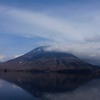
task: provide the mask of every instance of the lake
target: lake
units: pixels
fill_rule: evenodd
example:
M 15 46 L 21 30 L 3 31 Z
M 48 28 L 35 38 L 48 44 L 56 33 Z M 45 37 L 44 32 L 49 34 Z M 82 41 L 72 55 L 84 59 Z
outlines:
M 99 77 L 94 76 L 96 75 L 90 74 L 67 74 L 49 73 L 51 72 L 45 73 L 38 73 L 20 72 L 0 72 L 0 100 L 99 100 L 100 98 L 100 81 Z

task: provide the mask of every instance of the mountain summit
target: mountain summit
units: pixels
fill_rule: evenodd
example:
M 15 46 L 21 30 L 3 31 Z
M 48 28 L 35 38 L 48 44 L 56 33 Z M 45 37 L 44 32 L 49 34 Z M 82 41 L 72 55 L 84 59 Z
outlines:
M 43 46 L 41 47 L 39 47 L 27 53 L 22 56 L 19 57 L 6 62 L 2 64 L 2 68 L 10 69 L 19 70 L 32 70 L 30 71 L 35 70 L 50 71 L 58 71 L 73 70 L 85 70 L 89 69 L 89 71 L 92 67 L 92 65 L 85 62 L 81 60 L 77 57 L 69 53 L 56 51 L 50 51 L 52 50 L 48 51 L 47 48 L 49 47 Z

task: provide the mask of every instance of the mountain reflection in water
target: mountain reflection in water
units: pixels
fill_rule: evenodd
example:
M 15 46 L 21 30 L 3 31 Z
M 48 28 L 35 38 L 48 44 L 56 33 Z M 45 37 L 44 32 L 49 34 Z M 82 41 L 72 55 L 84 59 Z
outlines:
M 90 74 L 86 75 L 87 74 L 81 75 L 83 74 L 78 75 L 80 74 L 65 74 L 51 73 L 47 72 L 49 73 L 34 73 L 18 72 L 5 72 L 7 73 L 1 72 L 0 75 L 0 79 L 4 80 L 15 85 L 15 86 L 19 87 L 24 90 L 28 92 L 27 93 L 32 95 L 33 98 L 34 96 L 33 100 L 39 100 L 37 99 L 44 100 L 67 100 L 65 99 L 69 100 L 84 100 L 84 98 L 83 99 L 78 97 L 77 97 L 79 93 L 79 96 L 81 92 L 82 95 L 82 92 L 85 88 L 82 88 L 81 91 L 79 90 L 78 90 L 79 92 L 75 92 L 76 93 L 77 93 L 75 96 L 74 92 L 74 90 L 75 91 L 79 88 L 85 85 L 85 87 L 88 85 L 86 85 L 90 80 L 90 83 L 93 78 L 94 80 L 94 76 Z M 1 93 L 0 91 L 0 95 L 1 97 Z M 87 98 L 87 100 L 91 100 L 89 99 Z M 100 99 L 96 99 L 94 100 L 98 100 Z M 88 86 L 90 86 L 89 84 Z M 74 98 L 76 97 L 76 99 Z M 8 100 L 7 98 L 6 100 Z M 18 100 L 20 100 L 19 98 Z M 31 98 L 30 100 L 32 100 Z M 86 97 L 85 99 L 86 100 Z

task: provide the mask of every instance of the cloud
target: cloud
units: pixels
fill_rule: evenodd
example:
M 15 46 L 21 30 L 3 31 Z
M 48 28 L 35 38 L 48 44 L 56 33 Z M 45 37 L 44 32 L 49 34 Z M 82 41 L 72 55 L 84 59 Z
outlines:
M 100 23 L 100 12 L 99 10 L 89 11 L 86 8 L 83 14 L 82 12 L 81 15 L 78 11 L 76 16 L 71 15 L 67 15 L 70 17 L 62 18 L 64 17 L 53 16 L 43 12 L 37 12 L 30 10 L 5 6 L 0 6 L 0 28 L 0 32 L 10 34 L 15 34 L 20 35 L 26 37 L 32 37 L 37 36 L 42 37 L 47 39 L 46 43 L 43 42 L 43 43 L 38 42 L 39 45 L 45 45 L 43 44 L 49 45 L 50 43 L 51 47 L 49 49 L 53 50 L 66 51 L 74 54 L 80 57 L 87 57 L 92 59 L 91 56 L 91 55 L 95 54 L 98 59 L 100 58 L 100 52 L 99 48 L 100 42 L 100 37 L 99 32 L 100 34 L 100 27 L 99 29 Z M 75 15 L 76 11 L 74 14 Z M 53 13 L 53 10 L 52 11 Z
M 11 55 L 9 55 L 5 54 L 7 55 L 1 54 L 0 55 L 0 62 L 4 62 L 10 59 L 13 59 L 23 55 L 23 54 Z
M 14 59 L 15 58 L 22 56 L 24 54 L 16 54 L 18 55 L 14 55 Z
M 87 62 L 91 63 L 96 65 L 97 63 L 99 66 L 100 62 L 99 60 L 100 58 L 100 51 L 99 44 L 100 44 L 98 41 L 97 43 L 93 42 L 92 43 L 88 42 L 79 42 L 70 43 L 68 42 L 69 43 L 65 42 L 67 43 L 63 42 L 59 43 L 61 42 L 58 43 L 54 42 L 56 43 L 50 42 L 48 43 L 40 43 L 40 47 L 42 45 L 48 45 L 48 48 L 45 50 L 50 51 L 54 51 L 65 52 L 70 53 L 86 61 Z
M 90 42 L 100 42 L 100 35 L 96 35 L 92 36 L 91 38 L 91 36 L 85 39 L 85 41 Z
M 94 54 L 90 54 L 90 57 L 96 57 L 96 54 L 92 53 Z
M 4 61 L 6 56 L 2 54 L 0 54 L 0 61 Z
M 81 15 L 76 15 L 80 17 L 75 18 L 73 18 L 73 20 L 69 18 L 63 19 L 63 17 L 61 18 L 51 16 L 47 14 L 38 12 L 34 12 L 29 10 L 14 8 L 9 7 L 5 6 L 1 6 L 1 22 L 2 22 L 0 26 L 2 26 L 0 30 L 1 32 L 5 32 L 11 34 L 17 34 L 30 37 L 34 36 L 34 35 L 47 38 L 52 40 L 60 41 L 65 40 L 63 41 L 69 40 L 82 41 L 88 36 L 94 36 L 96 34 L 98 35 L 100 31 L 99 30 L 100 21 L 99 19 L 100 15 L 99 11 L 97 12 L 89 12 L 91 13 L 86 12 L 84 15 L 84 13 Z M 77 18 L 79 19 L 76 23 L 76 20 Z M 7 10 L 6 11 L 6 12 L 3 11 Z
M 91 42 L 93 43 L 81 42 L 68 43 L 70 42 L 66 43 L 68 42 L 57 42 L 59 43 L 55 42 L 50 42 L 48 43 L 38 43 L 41 45 L 39 46 L 44 45 L 48 45 L 48 48 L 46 50 L 50 51 L 51 50 L 57 51 L 66 52 L 72 53 L 78 56 L 83 57 L 83 56 L 86 57 L 86 56 L 89 57 L 90 55 L 94 55 L 94 54 L 99 57 L 100 57 L 100 52 L 99 43 L 97 42 L 98 43 Z
M 1 19 L 0 17 L 1 22 L 2 22 L 0 26 L 2 26 L 0 30 L 1 32 L 5 32 L 11 34 L 16 34 L 24 36 L 31 37 L 35 35 L 36 36 L 43 37 L 51 40 L 60 41 L 84 41 L 84 39 L 91 35 L 92 36 L 94 36 L 96 34 L 98 35 L 100 31 L 98 25 L 100 25 L 99 17 L 100 15 L 98 12 L 91 13 L 87 13 L 87 11 L 85 14 L 87 14 L 88 15 L 81 14 L 83 15 L 79 15 L 79 20 L 75 21 L 78 18 L 73 18 L 73 20 L 69 18 L 63 19 L 63 16 L 62 18 L 56 17 L 51 16 L 47 14 L 38 12 L 34 12 L 29 10 L 14 8 L 5 6 L 1 6 L 0 8 L 2 9 L 1 12 Z M 7 10 L 6 11 L 6 12 L 3 11 Z
M 35 35 L 47 38 L 48 38 L 52 37 L 50 38 L 56 40 L 71 39 L 79 40 L 83 37 L 81 37 L 81 33 L 74 24 L 69 22 L 69 21 L 65 20 L 67 21 L 65 22 L 60 19 L 54 18 L 51 16 L 46 15 L 46 14 L 34 12 L 26 10 L 19 9 L 13 8 L 9 8 L 8 11 L 5 12 L 4 11 L 2 15 L 4 22 L 2 22 L 6 24 L 2 25 L 2 29 L 4 32 L 13 33 L 11 34 L 17 33 L 17 34 L 25 36 L 25 35 L 29 36 L 33 36 Z M 7 7 L 2 7 L 2 9 L 7 9 Z M 9 22 L 10 24 L 10 25 L 8 24 Z

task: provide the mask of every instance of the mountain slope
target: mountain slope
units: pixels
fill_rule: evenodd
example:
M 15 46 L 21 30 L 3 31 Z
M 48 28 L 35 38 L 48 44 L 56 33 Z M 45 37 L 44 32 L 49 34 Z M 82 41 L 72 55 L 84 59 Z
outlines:
M 33 50 L 26 54 L 15 59 L 13 59 L 2 64 L 2 68 L 5 69 L 5 68 L 8 69 L 23 70 L 43 70 L 52 71 L 67 70 L 83 70 L 87 69 L 91 70 L 92 69 L 92 65 L 89 64 L 81 60 L 75 56 L 69 53 L 62 52 L 52 51 L 47 51 L 46 49 L 47 47 L 45 46 L 41 46 L 43 47 L 39 47 Z

